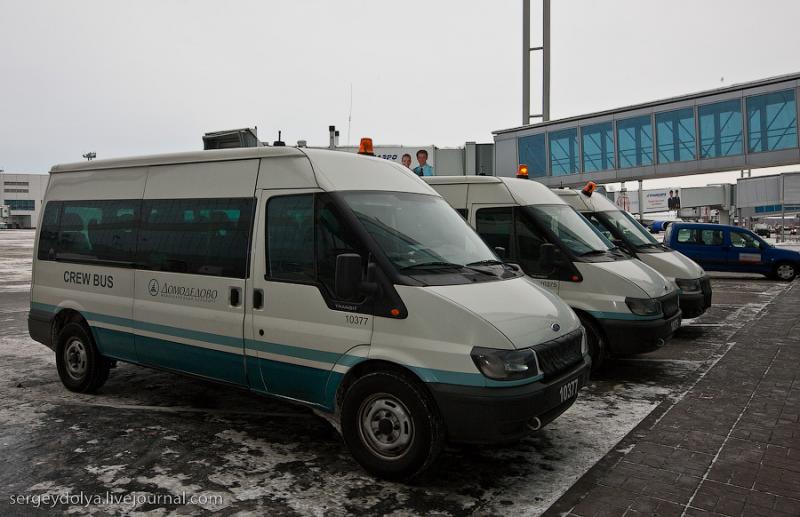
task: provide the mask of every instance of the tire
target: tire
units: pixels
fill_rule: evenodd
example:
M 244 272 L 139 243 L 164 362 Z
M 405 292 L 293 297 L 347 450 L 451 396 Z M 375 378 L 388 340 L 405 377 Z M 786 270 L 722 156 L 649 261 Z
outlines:
M 605 336 L 597 324 L 588 317 L 579 313 L 579 318 L 586 331 L 587 337 L 588 352 L 592 360 L 591 372 L 594 373 L 599 371 L 604 365 L 608 356 L 608 350 Z
M 341 425 L 343 438 L 356 461 L 371 475 L 389 480 L 408 480 L 422 473 L 436 460 L 444 445 L 445 431 L 439 411 L 431 397 L 419 382 L 405 375 L 389 371 L 367 373 L 354 381 L 345 394 L 342 402 Z
M 776 279 L 783 281 L 790 282 L 796 278 L 797 274 L 797 265 L 787 262 L 783 262 L 776 265 L 773 274 Z
M 98 390 L 108 379 L 110 366 L 110 362 L 100 355 L 91 336 L 86 328 L 78 323 L 68 323 L 58 334 L 56 350 L 57 367 L 60 379 L 66 388 L 71 391 L 81 393 L 92 393 Z

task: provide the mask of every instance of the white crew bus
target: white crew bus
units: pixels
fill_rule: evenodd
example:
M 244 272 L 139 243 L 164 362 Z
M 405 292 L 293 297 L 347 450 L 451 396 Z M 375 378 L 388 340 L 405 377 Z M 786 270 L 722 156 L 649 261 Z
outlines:
M 386 478 L 403 479 L 421 472 L 435 459 L 445 440 L 468 443 L 508 442 L 540 428 L 572 405 L 588 374 L 585 334 L 575 313 L 556 296 L 535 285 L 519 269 L 503 263 L 437 193 L 407 169 L 383 160 L 337 152 L 283 147 L 260 147 L 86 162 L 52 167 L 35 246 L 29 327 L 32 338 L 54 349 L 60 378 L 69 390 L 92 393 L 103 385 L 117 360 L 202 377 L 311 406 L 337 424 L 352 454 L 367 471 Z

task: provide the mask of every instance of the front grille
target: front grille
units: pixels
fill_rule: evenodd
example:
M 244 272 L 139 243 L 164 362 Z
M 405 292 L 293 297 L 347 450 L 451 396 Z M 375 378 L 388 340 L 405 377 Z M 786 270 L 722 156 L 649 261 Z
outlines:
M 582 360 L 581 345 L 582 333 L 579 329 L 553 340 L 531 347 L 535 351 L 540 369 L 542 371 L 545 380 L 557 376 L 561 373 L 566 371 L 578 363 Z
M 678 294 L 679 293 L 675 292 L 660 299 L 662 310 L 665 318 L 669 318 L 678 312 L 679 308 Z

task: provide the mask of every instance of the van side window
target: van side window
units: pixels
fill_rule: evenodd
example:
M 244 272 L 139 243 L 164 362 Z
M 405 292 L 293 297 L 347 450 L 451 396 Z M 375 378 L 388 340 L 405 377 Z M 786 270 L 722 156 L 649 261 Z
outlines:
M 760 249 L 760 242 L 751 235 L 747 233 L 735 231 L 731 231 L 730 234 L 731 243 L 733 247 L 742 248 L 751 248 Z
M 512 250 L 513 213 L 511 207 L 498 207 L 494 208 L 485 208 L 477 210 L 476 217 L 476 229 L 478 233 L 489 246 L 492 249 L 499 247 L 503 247 L 510 256 Z
M 522 213 L 517 213 L 515 224 L 517 239 L 517 254 L 516 259 L 527 275 L 536 276 L 546 276 L 552 273 L 552 267 L 546 270 L 542 268 L 540 261 L 540 252 L 541 246 L 547 242 L 545 238 L 539 232 L 537 228 L 527 220 Z
M 61 207 L 61 202 L 47 202 L 42 219 L 39 238 L 38 255 L 38 260 L 51 260 L 55 259 L 57 247 L 59 222 Z
M 722 230 L 683 228 L 679 228 L 677 236 L 677 243 L 713 246 L 721 246 L 723 243 L 723 234 Z
M 246 277 L 249 235 L 252 224 L 254 200 L 250 198 L 211 198 L 198 199 L 145 200 L 142 204 L 142 222 L 139 234 L 138 263 L 142 269 L 235 278 Z
M 309 194 L 281 196 L 270 198 L 267 205 L 266 226 L 267 235 L 266 266 L 267 274 L 271 279 L 304 282 L 316 282 L 316 275 L 314 257 L 314 196 Z
M 723 243 L 723 234 L 722 230 L 701 230 L 700 232 L 701 234 L 700 243 L 709 246 L 721 246 Z
M 117 262 L 131 262 L 136 250 L 137 223 L 140 200 L 95 200 L 93 201 L 65 201 L 58 222 L 58 238 L 56 246 L 56 257 L 59 259 L 78 262 L 96 262 L 100 261 Z
M 361 255 L 363 268 L 366 269 L 369 254 L 350 226 L 346 224 L 339 215 L 332 201 L 324 196 L 319 196 L 318 201 L 316 220 L 317 252 L 317 261 L 318 281 L 327 289 L 330 296 L 334 296 L 335 272 L 337 256 L 346 253 L 355 253 Z

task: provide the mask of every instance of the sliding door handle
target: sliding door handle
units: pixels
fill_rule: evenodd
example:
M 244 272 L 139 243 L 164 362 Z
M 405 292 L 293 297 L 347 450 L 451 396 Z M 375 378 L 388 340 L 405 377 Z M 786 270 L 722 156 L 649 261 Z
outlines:
M 253 289 L 253 309 L 262 309 L 264 305 L 264 294 L 263 289 Z
M 241 304 L 241 289 L 237 287 L 231 287 L 229 294 L 229 302 L 232 307 L 239 307 Z

